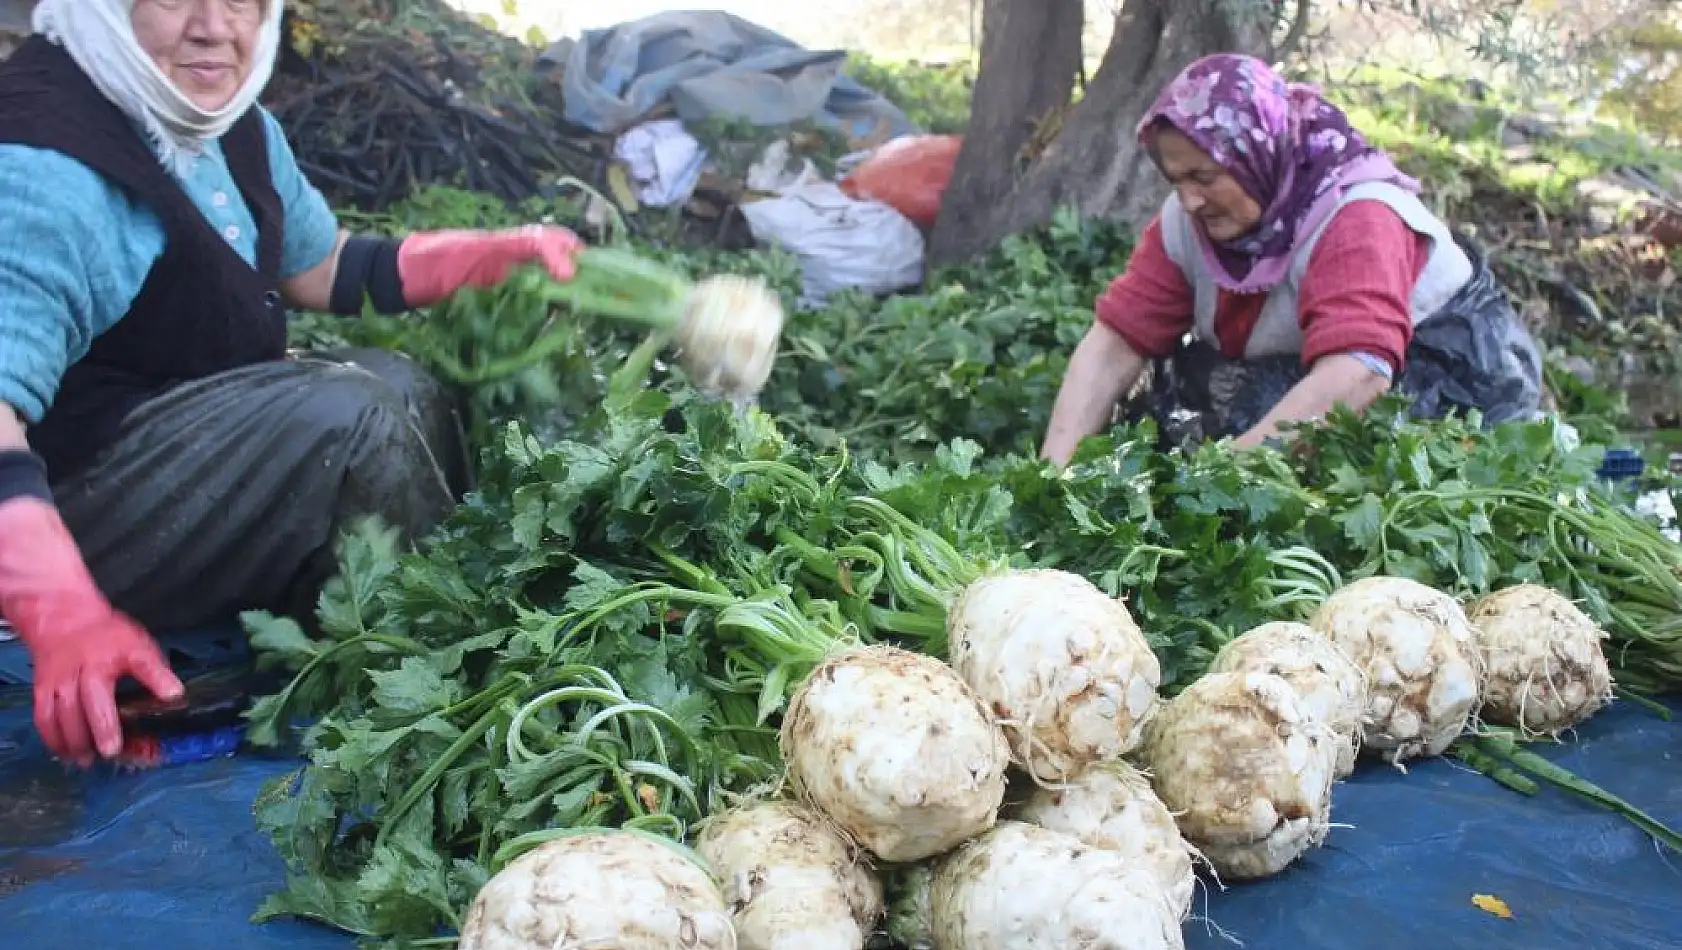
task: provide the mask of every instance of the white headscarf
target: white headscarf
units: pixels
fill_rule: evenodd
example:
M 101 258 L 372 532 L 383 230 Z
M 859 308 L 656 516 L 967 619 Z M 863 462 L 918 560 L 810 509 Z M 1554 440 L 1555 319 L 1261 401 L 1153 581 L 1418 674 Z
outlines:
M 152 139 L 164 165 L 182 175 L 208 142 L 219 138 L 254 105 L 273 72 L 279 46 L 284 0 L 266 0 L 265 16 L 252 57 L 252 71 L 237 94 L 224 107 L 213 112 L 198 108 L 168 79 L 139 44 L 130 19 L 135 0 L 40 0 L 33 13 L 32 29 L 66 50 L 100 92 L 141 125 Z

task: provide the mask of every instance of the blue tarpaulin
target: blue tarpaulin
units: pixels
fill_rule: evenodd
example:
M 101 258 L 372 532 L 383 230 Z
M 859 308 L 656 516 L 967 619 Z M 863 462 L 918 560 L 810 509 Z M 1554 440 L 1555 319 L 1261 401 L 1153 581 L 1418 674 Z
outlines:
M 855 137 L 885 140 L 915 131 L 903 112 L 891 102 L 844 76 L 845 50 L 809 51 L 779 34 L 738 17 L 719 11 L 669 11 L 604 29 L 584 31 L 579 39 L 564 39 L 545 52 L 538 65 L 563 69 L 564 116 L 568 121 L 600 132 L 617 134 L 646 118 L 657 107 L 669 104 L 684 122 L 697 122 L 717 116 L 741 117 L 757 125 L 787 125 L 810 119 Z
M 1682 945 L 1682 856 L 1664 850 L 1619 817 L 1548 790 L 1529 800 L 1444 760 L 1414 766 L 1407 775 L 1370 764 L 1336 792 L 1333 831 L 1327 844 L 1275 879 L 1210 892 L 1186 930 L 1190 950 L 1244 947 L 1248 950 L 1490 950 L 1672 950 Z M 295 763 L 250 755 L 141 773 L 72 775 L 45 761 L 23 708 L 0 709 L 0 947 L 167 948 L 171 950 L 350 950 L 353 939 L 301 921 L 253 925 L 247 919 L 264 895 L 279 885 L 283 868 L 251 818 L 251 804 L 265 780 Z M 1557 757 L 1561 763 L 1674 826 L 1682 826 L 1682 718 L 1668 723 L 1644 708 L 1620 704 L 1594 718 Z M 1507 920 L 1473 906 L 1474 894 L 1499 898 L 1513 913 Z

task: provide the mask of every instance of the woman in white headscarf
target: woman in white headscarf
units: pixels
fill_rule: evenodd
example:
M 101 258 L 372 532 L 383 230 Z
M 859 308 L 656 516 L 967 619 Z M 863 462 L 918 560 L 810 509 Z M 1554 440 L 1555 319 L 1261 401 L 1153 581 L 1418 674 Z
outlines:
M 464 287 L 494 285 L 520 264 L 542 261 L 559 279 L 570 279 L 578 238 L 562 228 L 416 234 L 399 241 L 348 235 L 300 170 L 277 122 L 255 103 L 273 68 L 280 39 L 283 0 L 41 0 L 32 37 L 0 68 L 0 386 L 0 611 L 32 653 L 36 725 L 52 754 L 81 765 L 119 753 L 123 742 L 113 695 L 126 676 L 164 700 L 180 695 L 183 686 L 147 630 L 194 627 L 258 608 L 306 615 L 332 566 L 329 546 L 346 519 L 372 513 L 414 536 L 450 511 L 471 480 L 460 424 L 448 394 L 401 356 L 377 352 L 287 357 L 286 306 L 355 315 L 368 303 L 386 313 L 430 305 Z

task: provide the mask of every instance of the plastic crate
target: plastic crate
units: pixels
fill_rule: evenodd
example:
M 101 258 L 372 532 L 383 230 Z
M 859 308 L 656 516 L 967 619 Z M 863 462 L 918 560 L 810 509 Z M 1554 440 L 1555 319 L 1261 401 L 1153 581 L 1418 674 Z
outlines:
M 1645 461 L 1637 450 L 1624 448 L 1607 450 L 1598 471 L 1600 477 L 1609 481 L 1618 482 L 1637 478 L 1645 472 Z
M 237 620 L 198 629 L 158 634 L 157 639 L 173 669 L 183 679 L 240 664 L 249 660 L 251 655 L 247 634 Z M 0 642 L 0 689 L 32 685 L 32 664 L 25 645 L 13 637 Z

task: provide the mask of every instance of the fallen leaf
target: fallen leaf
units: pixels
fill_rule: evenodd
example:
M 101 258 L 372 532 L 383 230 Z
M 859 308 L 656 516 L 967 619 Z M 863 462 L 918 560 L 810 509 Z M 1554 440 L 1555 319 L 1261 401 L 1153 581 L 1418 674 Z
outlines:
M 658 790 L 647 784 L 640 784 L 637 789 L 637 796 L 646 811 L 652 814 L 660 812 L 660 798 Z
M 631 182 L 628 168 L 617 162 L 609 166 L 607 178 L 609 187 L 615 202 L 628 213 L 635 213 L 640 209 L 636 191 Z
M 1507 904 L 1499 898 L 1492 895 L 1482 894 L 1474 894 L 1471 899 L 1472 904 L 1482 910 L 1503 919 L 1512 919 L 1513 915 Z

